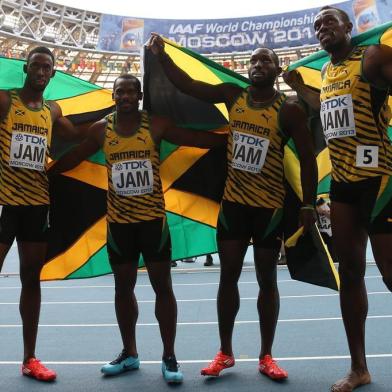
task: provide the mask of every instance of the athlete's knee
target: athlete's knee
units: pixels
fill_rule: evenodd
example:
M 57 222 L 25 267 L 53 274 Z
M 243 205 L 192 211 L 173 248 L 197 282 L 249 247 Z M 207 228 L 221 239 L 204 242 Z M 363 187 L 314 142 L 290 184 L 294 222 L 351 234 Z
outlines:
M 361 266 L 357 265 L 352 265 L 356 263 L 345 264 L 341 263 L 340 262 L 339 269 L 339 276 L 342 283 L 351 284 L 355 284 L 363 281 L 365 274 L 365 268 Z
M 172 283 L 170 277 L 166 278 L 162 278 L 151 282 L 153 289 L 157 297 L 171 296 L 174 295 L 173 292 Z
M 134 289 L 134 283 L 133 283 L 128 279 L 115 279 L 115 295 L 118 296 L 128 296 L 132 294 Z
M 42 268 L 39 266 L 21 266 L 20 271 L 20 278 L 22 286 L 22 287 L 27 288 L 31 287 L 32 288 L 36 287 L 40 285 L 40 273 Z
M 269 292 L 277 290 L 277 281 L 275 276 L 270 276 L 272 277 L 263 277 L 262 279 L 258 279 L 259 286 L 262 293 L 265 292 Z
M 225 266 L 221 266 L 220 279 L 220 283 L 223 284 L 231 285 L 235 285 L 238 283 L 241 273 L 241 268 Z

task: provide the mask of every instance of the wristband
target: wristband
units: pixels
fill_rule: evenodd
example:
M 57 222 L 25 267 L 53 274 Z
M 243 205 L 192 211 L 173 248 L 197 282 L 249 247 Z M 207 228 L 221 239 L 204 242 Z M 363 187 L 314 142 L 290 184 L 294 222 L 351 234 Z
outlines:
M 302 206 L 301 205 L 300 210 L 315 210 L 314 206 L 310 204 L 307 204 Z

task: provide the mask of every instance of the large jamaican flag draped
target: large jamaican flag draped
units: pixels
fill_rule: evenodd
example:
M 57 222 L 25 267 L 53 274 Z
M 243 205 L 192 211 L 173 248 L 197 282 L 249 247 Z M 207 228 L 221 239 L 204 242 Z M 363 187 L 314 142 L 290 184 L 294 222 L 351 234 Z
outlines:
M 166 207 L 169 217 L 172 222 L 171 229 L 175 238 L 180 232 L 184 239 L 182 243 L 173 245 L 174 253 L 193 250 L 196 255 L 211 250 L 209 244 L 213 245 L 220 199 L 223 189 L 226 161 L 225 152 L 219 149 L 199 150 L 164 144 L 162 148 L 162 178 L 164 183 Z M 285 169 L 287 180 L 287 195 L 285 213 L 285 237 L 289 239 L 287 251 L 288 264 L 293 278 L 315 284 L 338 289 L 338 280 L 336 270 L 316 228 L 306 236 L 292 237 L 298 230 L 298 216 L 301 203 L 300 173 L 299 164 L 294 145 L 291 140 L 285 148 Z M 156 57 L 147 50 L 145 56 L 144 97 L 145 108 L 156 114 L 163 114 L 172 117 L 177 123 L 187 127 L 209 129 L 225 127 L 228 123 L 228 112 L 223 104 L 209 104 L 183 94 L 166 78 Z M 171 41 L 165 40 L 165 50 L 175 63 L 193 78 L 212 84 L 228 82 L 244 87 L 249 85 L 249 80 L 187 49 L 180 47 Z M 212 239 L 199 235 L 200 230 L 209 235 Z

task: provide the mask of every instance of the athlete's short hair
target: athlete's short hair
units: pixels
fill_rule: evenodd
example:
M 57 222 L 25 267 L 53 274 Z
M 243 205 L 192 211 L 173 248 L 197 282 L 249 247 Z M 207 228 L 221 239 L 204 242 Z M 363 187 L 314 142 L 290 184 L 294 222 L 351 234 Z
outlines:
M 280 63 L 279 58 L 277 54 L 273 49 L 270 48 L 266 48 L 272 53 L 275 64 L 275 65 L 279 67 L 280 65 Z
M 28 64 L 30 60 L 33 55 L 37 53 L 46 54 L 50 56 L 52 60 L 53 66 L 55 62 L 55 60 L 54 56 L 50 49 L 47 49 L 49 48 L 42 46 L 38 46 L 40 47 L 36 47 L 29 52 L 27 58 L 27 62 Z
M 129 80 L 133 82 L 136 86 L 139 92 L 141 92 L 141 84 L 139 79 L 133 75 L 129 74 L 122 74 L 115 79 L 113 87 L 113 91 L 115 89 L 117 81 L 121 79 L 125 80 Z
M 280 65 L 279 57 L 278 56 L 274 50 L 268 47 L 262 46 L 257 49 L 263 49 L 267 50 L 272 53 L 272 57 L 275 64 L 275 65 L 279 67 Z M 255 50 L 257 50 L 256 48 Z
M 330 6 L 324 6 L 318 11 L 320 12 L 326 10 L 334 10 L 338 12 L 344 22 L 348 23 L 351 22 L 350 19 L 349 15 L 343 10 L 340 9 L 336 7 Z

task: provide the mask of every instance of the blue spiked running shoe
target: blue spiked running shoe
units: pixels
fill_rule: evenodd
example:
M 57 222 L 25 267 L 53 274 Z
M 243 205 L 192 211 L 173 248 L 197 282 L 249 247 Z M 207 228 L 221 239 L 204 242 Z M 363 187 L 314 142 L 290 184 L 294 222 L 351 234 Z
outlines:
M 116 359 L 111 362 L 106 364 L 101 368 L 101 372 L 106 375 L 117 375 L 124 372 L 137 369 L 140 367 L 140 362 L 138 357 L 133 357 L 126 354 L 125 350 L 123 350 Z
M 165 380 L 168 384 L 172 384 L 181 383 L 183 382 L 183 375 L 181 371 L 179 371 L 179 364 L 178 364 L 175 356 L 171 356 L 169 357 L 163 357 L 162 360 L 162 373 Z

